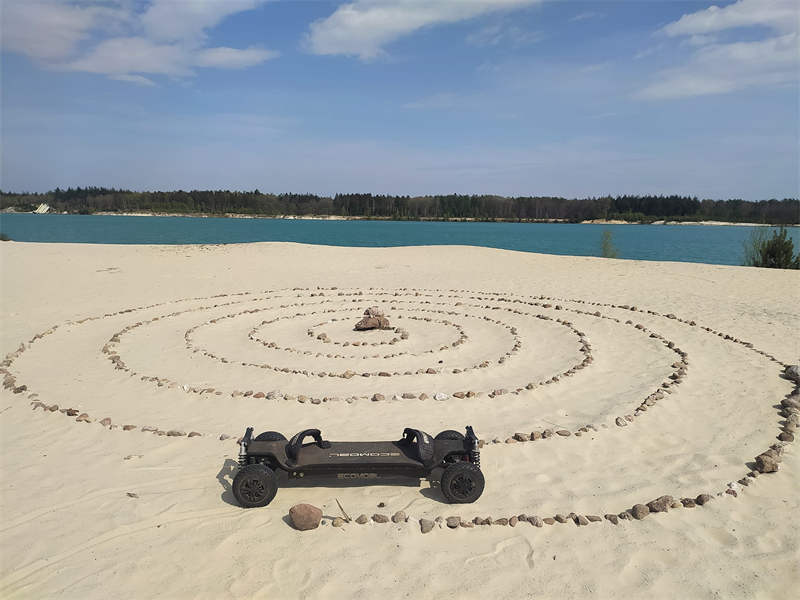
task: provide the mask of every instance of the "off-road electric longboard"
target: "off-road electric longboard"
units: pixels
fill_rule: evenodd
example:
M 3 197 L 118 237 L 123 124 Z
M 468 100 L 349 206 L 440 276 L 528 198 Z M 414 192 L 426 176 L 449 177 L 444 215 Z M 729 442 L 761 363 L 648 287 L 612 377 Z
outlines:
M 234 479 L 232 489 L 236 500 L 245 508 L 265 506 L 275 497 L 279 485 L 291 479 L 329 477 L 342 481 L 369 483 L 387 477 L 426 478 L 439 484 L 445 498 L 452 503 L 472 503 L 480 497 L 484 488 L 484 478 L 480 468 L 480 457 L 477 438 L 471 426 L 466 426 L 466 435 L 453 430 L 443 431 L 433 438 L 421 430 L 406 428 L 400 441 L 352 442 L 330 442 L 323 439 L 318 429 L 306 429 L 288 440 L 278 432 L 268 431 L 252 438 L 253 428 L 249 427 L 240 442 L 239 469 Z M 313 438 L 312 442 L 304 443 L 307 438 Z

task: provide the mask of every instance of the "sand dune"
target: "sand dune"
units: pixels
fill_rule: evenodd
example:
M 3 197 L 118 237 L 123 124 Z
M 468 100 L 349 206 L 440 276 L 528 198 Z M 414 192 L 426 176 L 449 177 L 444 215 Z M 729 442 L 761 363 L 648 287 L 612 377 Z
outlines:
M 222 246 L 107 246 L 3 243 L 0 247 L 2 266 L 2 344 L 8 387 L 1 394 L 2 463 L 0 596 L 7 597 L 373 597 L 377 596 L 461 597 L 467 593 L 495 597 L 789 597 L 800 583 L 800 535 L 792 524 L 800 507 L 797 451 L 788 443 L 779 472 L 749 478 L 754 457 L 774 444 L 782 426 L 777 404 L 795 389 L 780 373 L 800 357 L 800 278 L 796 272 L 704 265 L 550 256 L 466 247 L 355 249 L 271 243 Z M 471 424 L 486 443 L 481 454 L 487 489 L 475 505 L 450 506 L 429 484 L 284 488 L 266 509 L 242 510 L 229 493 L 239 437 L 247 426 L 290 434 L 315 425 L 334 440 L 397 439 L 406 425 L 436 432 Z M 714 499 L 703 507 L 677 508 L 636 521 L 501 526 L 419 531 L 418 518 L 617 514 L 664 495 L 692 498 L 709 493 Z M 406 511 L 408 523 L 331 526 L 337 498 L 351 515 Z M 285 521 L 288 509 L 300 501 L 323 508 L 323 527 L 297 533 Z M 393 330 L 356 332 L 351 329 L 365 307 L 379 305 L 408 338 Z M 548 439 L 505 442 L 536 433 Z

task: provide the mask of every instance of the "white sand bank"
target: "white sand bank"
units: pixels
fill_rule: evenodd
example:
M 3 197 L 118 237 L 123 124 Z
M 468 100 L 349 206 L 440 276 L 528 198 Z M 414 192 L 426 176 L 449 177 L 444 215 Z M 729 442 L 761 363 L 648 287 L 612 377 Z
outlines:
M 788 445 L 779 472 L 757 477 L 735 497 L 722 492 L 748 473 L 753 457 L 775 442 L 782 421 L 774 407 L 793 387 L 779 376 L 782 364 L 799 362 L 800 273 L 752 268 L 552 256 L 467 247 L 357 249 L 270 243 L 221 246 L 124 246 L 10 243 L 0 244 L 0 350 L 4 355 L 25 347 L 6 368 L 20 392 L 0 391 L 0 597 L 125 598 L 303 598 L 448 597 L 787 598 L 800 585 L 800 534 L 794 524 L 800 507 L 800 462 L 795 444 Z M 448 506 L 430 486 L 286 487 L 267 508 L 247 510 L 235 506 L 228 486 L 238 447 L 219 434 L 241 435 L 247 425 L 288 435 L 315 425 L 330 439 L 397 439 L 406 425 L 434 433 L 470 424 L 485 441 L 548 429 L 564 429 L 572 435 L 533 442 L 488 444 L 481 454 L 487 489 L 475 505 Z M 636 522 L 498 526 L 419 533 L 418 518 L 617 513 L 665 494 L 679 497 L 716 496 L 704 507 L 678 508 Z M 363 308 L 378 304 L 410 337 L 393 343 L 393 332 L 351 332 Z M 350 515 L 407 512 L 409 523 L 331 526 L 339 498 Z M 311 532 L 296 532 L 283 519 L 298 501 L 322 507 L 326 524 Z M 58 411 L 31 410 L 31 400 L 88 413 L 93 423 L 81 423 Z M 391 400 L 393 395 L 476 392 L 473 398 Z M 190 439 L 141 432 L 147 426 L 203 434 Z M 656 405 L 634 412 L 664 382 L 670 385 Z M 687 366 L 676 385 L 669 377 L 684 358 Z M 289 399 L 243 397 L 278 391 Z M 623 428 L 614 423 L 624 415 L 636 416 Z M 351 370 L 353 378 L 329 377 Z M 315 339 L 324 331 L 332 343 Z M 115 428 L 98 423 L 108 416 Z

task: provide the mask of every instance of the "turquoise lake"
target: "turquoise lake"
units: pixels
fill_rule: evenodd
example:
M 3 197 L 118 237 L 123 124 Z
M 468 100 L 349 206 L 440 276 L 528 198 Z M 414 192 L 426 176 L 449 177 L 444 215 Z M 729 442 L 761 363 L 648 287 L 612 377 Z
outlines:
M 603 231 L 610 230 L 620 258 L 739 265 L 743 256 L 743 244 L 753 228 L 740 226 L 612 225 L 522 223 L 371 221 L 338 221 L 318 220 L 66 215 L 2 214 L 0 218 L 0 231 L 17 241 L 116 244 L 218 244 L 269 241 L 293 242 L 336 246 L 379 247 L 429 245 L 468 245 L 561 255 L 600 256 Z M 800 248 L 800 228 L 794 227 L 788 229 L 796 248 Z

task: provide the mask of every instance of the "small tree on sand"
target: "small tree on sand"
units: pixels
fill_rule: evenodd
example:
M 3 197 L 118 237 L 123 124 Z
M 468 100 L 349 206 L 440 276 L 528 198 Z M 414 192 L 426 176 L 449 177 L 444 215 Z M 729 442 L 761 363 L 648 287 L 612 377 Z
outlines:
M 616 248 L 613 243 L 613 233 L 609 230 L 604 230 L 602 237 L 601 246 L 601 255 L 606 258 L 618 258 L 618 252 Z
M 772 235 L 764 228 L 755 228 L 749 237 L 744 243 L 744 265 L 769 268 L 800 269 L 800 253 L 794 255 L 794 245 L 785 228 L 781 226 L 780 228 L 771 230 Z

